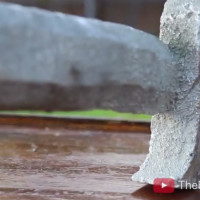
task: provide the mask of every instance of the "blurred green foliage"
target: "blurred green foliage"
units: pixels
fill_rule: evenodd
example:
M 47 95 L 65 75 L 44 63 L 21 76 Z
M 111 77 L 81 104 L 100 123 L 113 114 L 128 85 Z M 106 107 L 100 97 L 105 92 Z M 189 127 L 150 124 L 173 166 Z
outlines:
M 132 120 L 145 121 L 149 121 L 151 120 L 151 116 L 142 114 L 121 113 L 109 110 L 91 110 L 89 111 L 73 111 L 69 112 L 59 111 L 52 112 L 36 111 L 0 111 L 1 114 L 10 114 L 29 115 L 38 115 L 53 116 L 70 117 L 74 117 L 93 118 L 107 118 L 123 120 Z

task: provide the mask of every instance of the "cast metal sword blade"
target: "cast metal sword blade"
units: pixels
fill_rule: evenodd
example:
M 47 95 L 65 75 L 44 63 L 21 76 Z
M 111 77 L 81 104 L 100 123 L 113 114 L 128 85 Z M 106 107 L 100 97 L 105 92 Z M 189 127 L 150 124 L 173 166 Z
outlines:
M 199 141 L 200 135 L 199 131 L 200 129 L 200 82 L 199 70 L 200 68 L 200 34 L 200 1 L 196 0 L 168 0 L 165 5 L 165 9 L 161 18 L 161 32 L 160 37 L 163 42 L 168 45 L 176 60 L 176 68 L 178 71 L 179 88 L 177 88 L 178 100 L 176 103 L 175 109 L 155 115 L 152 120 L 152 133 L 149 154 L 141 167 L 139 172 L 134 175 L 132 179 L 152 184 L 155 178 L 174 178 L 176 183 L 176 187 L 186 187 L 186 181 L 189 183 L 198 183 L 199 179 L 200 153 Z
M 8 110 L 13 109 L 66 110 L 82 110 L 98 108 L 137 113 L 142 113 L 155 114 L 159 112 L 168 110 L 172 108 L 176 99 L 176 87 L 177 89 L 176 69 L 173 65 L 173 59 L 168 47 L 155 37 L 151 35 L 135 29 L 122 25 L 94 20 L 58 13 L 54 13 L 33 8 L 28 8 L 12 4 L 6 4 L 2 3 L 0 7 L 0 92 L 0 109 Z

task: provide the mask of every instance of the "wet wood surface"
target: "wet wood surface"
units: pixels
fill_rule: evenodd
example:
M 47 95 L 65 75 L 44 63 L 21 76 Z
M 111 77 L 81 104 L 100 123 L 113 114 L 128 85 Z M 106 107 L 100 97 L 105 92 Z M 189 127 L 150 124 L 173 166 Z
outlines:
M 49 200 L 53 199 L 58 200 L 64 199 L 75 200 L 95 200 L 100 199 L 105 200 L 146 199 L 155 200 L 162 199 L 166 200 L 171 199 L 199 199 L 200 192 L 196 191 L 177 191 L 173 194 L 163 195 L 153 193 L 152 186 L 142 184 L 131 181 L 131 175 L 137 171 L 144 159 L 148 150 L 150 134 L 144 133 L 117 132 L 101 130 L 74 130 L 61 127 L 59 128 L 44 126 L 37 127 L 25 125 L 10 125 L 0 125 L 0 200 L 23 200 L 27 199 L 34 200 Z
M 60 127 L 68 129 L 77 130 L 98 130 L 116 132 L 129 132 L 134 133 L 132 132 L 143 133 L 150 133 L 150 122 L 148 121 L 139 122 L 135 121 L 116 120 L 104 119 L 76 118 L 55 117 L 39 116 L 15 115 L 3 114 L 1 115 L 0 116 L 0 125 L 12 125 L 34 127 L 45 128 L 43 127 L 56 128 L 60 128 Z

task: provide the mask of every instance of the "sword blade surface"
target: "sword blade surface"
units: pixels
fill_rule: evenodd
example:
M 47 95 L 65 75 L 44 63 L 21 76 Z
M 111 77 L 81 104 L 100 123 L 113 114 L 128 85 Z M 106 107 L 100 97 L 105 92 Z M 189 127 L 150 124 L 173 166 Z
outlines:
M 172 106 L 176 96 L 177 87 L 176 78 L 176 70 L 173 64 L 172 57 L 167 46 L 165 45 L 155 37 L 151 35 L 127 26 L 58 13 L 45 11 L 34 8 L 28 8 L 12 4 L 0 3 L 0 10 L 0 110 L 14 110 L 18 109 L 43 110 L 82 110 L 98 108 L 137 113 L 143 113 L 152 114 L 167 110 Z

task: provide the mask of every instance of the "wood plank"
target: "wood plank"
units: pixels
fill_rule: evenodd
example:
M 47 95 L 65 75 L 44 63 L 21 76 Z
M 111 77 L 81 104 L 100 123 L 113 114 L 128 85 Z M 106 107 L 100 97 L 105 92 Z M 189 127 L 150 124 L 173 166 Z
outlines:
M 59 200 L 63 199 L 74 200 L 80 199 L 83 200 L 130 200 L 134 199 L 147 200 L 154 200 L 185 199 L 189 200 L 194 199 L 199 199 L 199 191 L 177 191 L 171 195 L 154 194 L 151 186 L 147 186 L 131 181 L 131 175 L 136 172 L 143 161 L 148 150 L 150 135 L 141 133 L 120 133 L 98 130 L 70 130 L 62 127 L 58 128 L 53 128 L 21 126 L 16 126 L 0 125 L 0 195 L 2 200 Z
M 150 136 L 146 134 L 136 134 L 128 133 L 124 134 L 98 131 L 77 131 L 62 129 L 43 129 L 24 127 L 0 126 L 0 163 L 1 167 L 0 172 L 0 194 L 3 199 L 52 199 L 56 198 L 65 199 L 74 199 L 78 198 L 85 199 L 110 199 L 117 198 L 122 199 L 126 196 L 130 196 L 132 192 L 141 186 L 131 181 L 131 174 L 137 171 L 139 166 L 143 161 L 148 148 L 148 141 Z
M 43 116 L 19 115 L 9 115 L 3 114 L 1 115 L 0 116 L 0 124 L 5 125 L 16 125 L 21 126 L 38 127 L 43 128 L 47 127 L 54 128 L 59 128 L 59 127 L 76 130 L 100 130 L 104 131 L 121 132 L 129 132 L 146 133 L 150 133 L 150 122 L 146 121 L 128 121 L 122 120 L 100 119 L 81 118 L 51 117 Z

